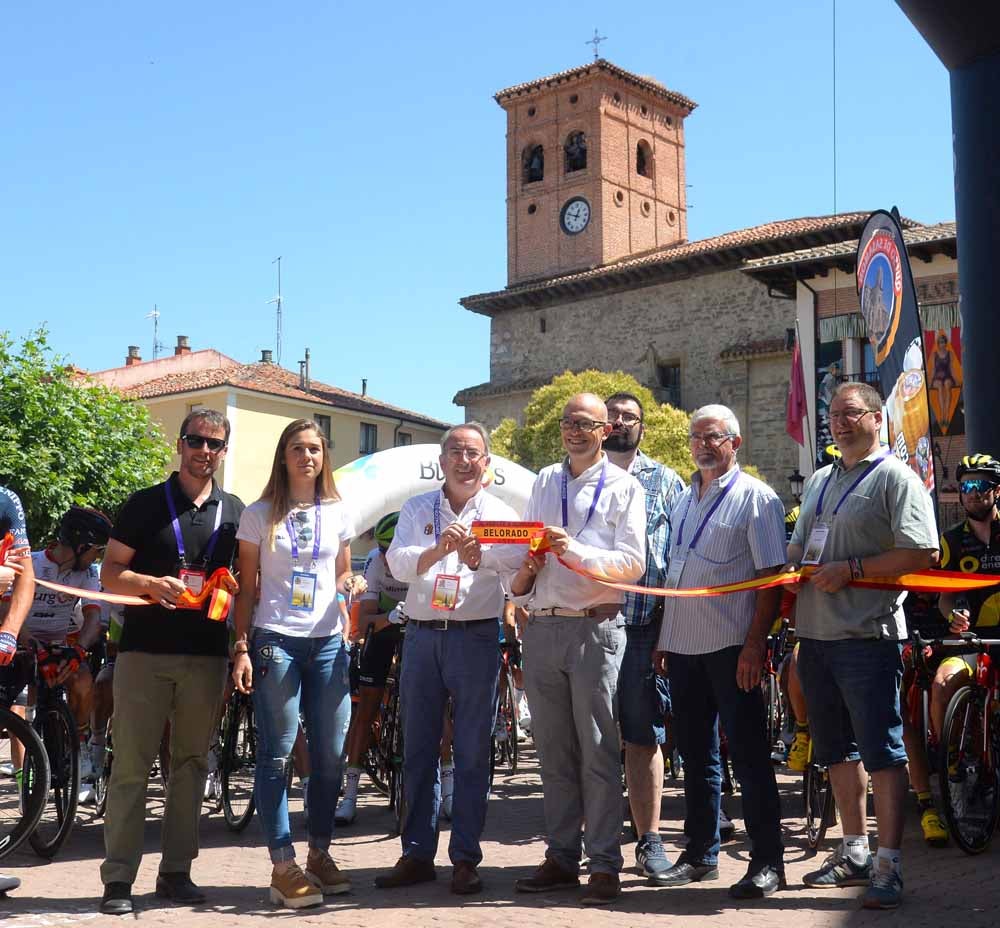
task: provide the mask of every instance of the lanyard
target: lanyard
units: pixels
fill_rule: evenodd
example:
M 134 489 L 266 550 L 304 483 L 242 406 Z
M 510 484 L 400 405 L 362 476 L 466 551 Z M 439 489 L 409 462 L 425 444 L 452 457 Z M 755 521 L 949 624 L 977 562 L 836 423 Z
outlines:
M 884 461 L 889 457 L 891 452 L 887 449 L 875 461 L 871 462 L 868 466 L 841 497 L 833 511 L 834 518 L 846 500 L 862 481 Z M 835 471 L 832 469 L 822 488 L 815 512 L 817 520 L 822 514 L 825 495 L 830 483 L 834 476 Z
M 434 499 L 433 510 L 433 522 L 435 541 L 436 545 L 440 541 L 441 529 L 441 493 Z M 474 521 L 479 521 L 481 518 L 484 500 L 481 500 L 474 517 Z M 461 520 L 456 517 L 457 522 Z
M 314 541 L 312 555 L 312 563 L 315 564 L 319 557 L 321 534 L 321 504 L 318 495 L 315 499 L 315 528 Z M 286 525 L 290 541 L 292 559 L 297 562 L 299 555 L 299 551 L 296 538 L 296 534 L 289 513 L 286 517 Z
M 180 564 L 186 564 L 186 552 L 175 504 L 169 482 L 164 483 L 167 504 L 177 548 Z M 223 501 L 220 497 L 217 504 L 216 516 L 212 534 L 206 547 L 203 560 L 205 564 L 209 563 L 214 552 L 218 539 L 222 515 Z
M 732 488 L 738 483 L 743 474 L 739 473 L 725 486 L 699 525 L 692 539 L 689 550 L 695 549 L 705 527 Z M 678 550 L 683 543 L 683 532 L 696 491 L 693 485 L 684 516 L 678 532 L 677 543 Z
M 588 524 L 596 509 L 601 494 L 605 484 L 606 475 L 607 459 L 605 458 L 591 504 L 585 521 L 574 537 L 579 537 Z M 561 492 L 562 528 L 568 528 L 568 478 L 566 469 L 562 469 Z

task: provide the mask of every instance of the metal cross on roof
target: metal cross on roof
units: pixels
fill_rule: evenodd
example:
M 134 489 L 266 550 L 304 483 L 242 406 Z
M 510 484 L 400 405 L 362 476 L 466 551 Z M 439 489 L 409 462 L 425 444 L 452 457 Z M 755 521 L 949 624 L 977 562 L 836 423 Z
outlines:
M 599 35 L 598 29 L 595 27 L 593 38 L 583 44 L 589 44 L 594 46 L 594 59 L 595 61 L 599 59 L 599 44 L 603 41 L 605 41 L 607 37 Z

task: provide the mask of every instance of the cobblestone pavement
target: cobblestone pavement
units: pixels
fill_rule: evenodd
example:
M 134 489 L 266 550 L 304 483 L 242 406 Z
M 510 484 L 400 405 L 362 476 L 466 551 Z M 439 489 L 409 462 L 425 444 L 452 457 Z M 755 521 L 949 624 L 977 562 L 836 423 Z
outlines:
M 138 920 L 148 926 L 173 925 L 249 928 L 293 920 L 298 924 L 374 928 L 427 926 L 483 928 L 502 925 L 638 928 L 662 923 L 661 916 L 672 916 L 692 928 L 724 919 L 737 926 L 814 926 L 871 925 L 950 928 L 996 925 L 1000 887 L 997 848 L 973 858 L 954 848 L 928 850 L 919 837 L 919 822 L 912 808 L 904 848 L 905 902 L 897 912 L 864 912 L 858 908 L 859 889 L 823 891 L 804 888 L 800 877 L 820 860 L 808 855 L 802 832 L 798 777 L 780 775 L 785 820 L 789 889 L 760 902 L 738 904 L 727 896 L 725 888 L 743 874 L 748 856 L 742 833 L 723 848 L 721 881 L 674 889 L 649 888 L 634 870 L 633 843 L 623 845 L 627 869 L 623 876 L 623 895 L 614 905 L 599 909 L 579 907 L 575 891 L 536 896 L 513 893 L 513 880 L 529 874 L 544 856 L 540 779 L 530 750 L 517 776 L 498 776 L 484 838 L 485 861 L 480 869 L 486 888 L 480 897 L 453 897 L 448 891 L 447 833 L 441 836 L 438 882 L 407 889 L 380 892 L 373 887 L 374 874 L 392 865 L 400 853 L 398 839 L 389 836 L 390 817 L 382 798 L 364 786 L 357 824 L 338 831 L 332 851 L 340 866 L 351 872 L 353 893 L 332 898 L 320 908 L 292 912 L 271 906 L 267 897 L 270 868 L 256 820 L 243 835 L 233 836 L 217 813 L 203 817 L 201 857 L 194 864 L 193 878 L 209 893 L 209 904 L 193 907 L 173 906 L 154 897 L 162 792 L 151 786 L 145 855 L 135 887 Z M 22 887 L 0 904 L 0 927 L 9 928 L 91 925 L 95 928 L 128 921 L 96 913 L 102 889 L 97 871 L 103 850 L 102 823 L 84 810 L 70 839 L 53 862 L 41 862 L 28 849 L 0 862 L 0 871 L 21 877 Z M 679 783 L 668 781 L 663 806 L 663 830 L 670 854 L 676 854 L 684 806 Z M 300 835 L 305 830 L 298 787 L 293 788 L 293 825 Z M 728 811 L 739 817 L 737 799 Z

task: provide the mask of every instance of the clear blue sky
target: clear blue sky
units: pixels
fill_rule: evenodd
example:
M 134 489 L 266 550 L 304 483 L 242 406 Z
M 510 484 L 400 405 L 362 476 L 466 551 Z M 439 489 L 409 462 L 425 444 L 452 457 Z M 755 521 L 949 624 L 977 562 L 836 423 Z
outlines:
M 283 363 L 294 370 L 309 345 L 316 378 L 358 391 L 363 376 L 375 397 L 449 420 L 461 418 L 451 399 L 457 389 L 488 380 L 489 320 L 460 309 L 459 297 L 506 286 L 505 117 L 491 95 L 503 87 L 583 64 L 595 25 L 607 38 L 601 55 L 626 69 L 651 76 L 700 103 L 686 124 L 691 240 L 777 219 L 830 213 L 834 206 L 831 0 L 668 2 L 613 7 L 589 0 L 543 3 L 265 3 L 258 0 L 162 4 L 60 1 L 7 6 L 3 21 L 0 246 L 5 327 L 18 337 L 44 321 L 57 350 L 88 370 L 119 365 L 130 343 L 152 357 L 152 305 L 161 308 L 160 335 L 169 352 L 177 334 L 249 362 L 274 342 L 275 256 L 283 255 Z M 837 7 L 838 211 L 898 206 L 905 215 L 928 223 L 954 218 L 948 74 L 892 0 L 839 0 Z

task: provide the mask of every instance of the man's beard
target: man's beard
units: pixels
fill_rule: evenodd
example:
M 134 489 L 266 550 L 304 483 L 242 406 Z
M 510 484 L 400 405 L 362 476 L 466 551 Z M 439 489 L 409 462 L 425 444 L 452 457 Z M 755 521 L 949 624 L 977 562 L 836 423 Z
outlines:
M 605 450 L 618 453 L 629 452 L 634 450 L 638 447 L 640 439 L 637 431 L 634 441 L 630 440 L 628 431 L 613 431 L 605 438 L 603 446 Z
M 974 520 L 979 522 L 986 521 L 991 517 L 994 506 L 988 506 L 982 503 L 976 504 L 969 502 L 964 505 L 967 515 Z

